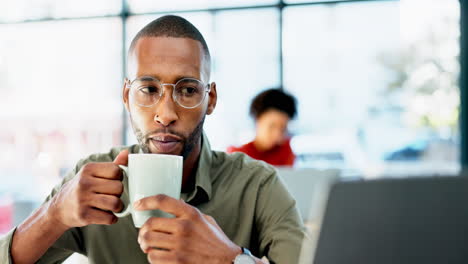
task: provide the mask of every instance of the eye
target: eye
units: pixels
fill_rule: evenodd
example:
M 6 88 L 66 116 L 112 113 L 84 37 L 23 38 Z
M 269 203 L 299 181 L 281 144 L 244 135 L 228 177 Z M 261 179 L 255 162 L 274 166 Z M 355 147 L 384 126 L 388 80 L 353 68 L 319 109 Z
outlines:
M 192 95 L 196 93 L 197 93 L 197 88 L 188 86 L 184 86 L 186 87 L 182 87 L 181 92 L 184 95 Z
M 145 87 L 141 87 L 137 90 L 139 91 L 146 94 L 151 94 L 158 93 L 158 88 L 153 86 L 143 86 Z
M 199 93 L 199 88 L 198 88 L 195 86 L 187 85 L 183 85 L 185 86 L 180 87 L 177 89 L 177 93 L 181 96 L 186 97 L 191 97 L 198 96 L 200 92 Z

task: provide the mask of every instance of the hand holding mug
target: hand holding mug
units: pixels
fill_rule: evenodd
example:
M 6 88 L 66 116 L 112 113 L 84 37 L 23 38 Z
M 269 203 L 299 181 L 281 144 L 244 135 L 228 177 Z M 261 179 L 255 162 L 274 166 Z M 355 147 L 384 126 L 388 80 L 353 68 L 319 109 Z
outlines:
M 204 214 L 194 207 L 180 200 L 164 195 L 158 195 L 138 200 L 135 206 L 135 210 L 161 210 L 172 214 L 176 218 L 165 218 L 155 217 L 149 218 L 139 231 L 138 241 L 143 252 L 148 254 L 148 261 L 151 263 L 201 263 L 205 264 L 212 263 L 232 263 L 236 256 L 242 252 L 241 248 L 229 239 L 211 216 Z
M 69 182 L 65 183 L 57 194 L 51 199 L 48 212 L 54 220 L 66 229 L 74 227 L 80 227 L 92 224 L 100 224 L 109 225 L 117 222 L 117 217 L 111 212 L 119 212 L 123 209 L 123 204 L 120 198 L 123 191 L 122 176 L 122 171 L 119 165 L 127 165 L 128 159 L 128 150 L 122 150 L 113 162 L 89 163 L 85 164 L 77 174 Z

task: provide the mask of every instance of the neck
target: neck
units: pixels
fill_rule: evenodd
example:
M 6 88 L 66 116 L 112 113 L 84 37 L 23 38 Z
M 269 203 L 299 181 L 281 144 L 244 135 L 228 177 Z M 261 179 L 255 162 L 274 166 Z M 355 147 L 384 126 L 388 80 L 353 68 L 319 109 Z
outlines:
M 191 187 L 192 187 L 194 182 L 195 182 L 196 173 L 198 166 L 198 161 L 200 156 L 201 148 L 201 136 L 198 140 L 198 141 L 187 158 L 184 161 L 183 167 L 182 184 L 182 190 L 183 192 L 190 191 Z
M 265 145 L 261 143 L 261 141 L 257 138 L 255 138 L 253 142 L 255 148 L 260 152 L 264 152 L 269 150 Z

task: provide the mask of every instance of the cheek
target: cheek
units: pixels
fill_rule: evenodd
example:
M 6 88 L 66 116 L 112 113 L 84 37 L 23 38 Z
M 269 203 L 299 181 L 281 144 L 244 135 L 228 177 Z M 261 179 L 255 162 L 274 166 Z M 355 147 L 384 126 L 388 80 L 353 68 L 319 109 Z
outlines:
M 197 126 L 202 119 L 204 115 L 205 112 L 202 113 L 202 109 L 184 109 L 179 112 L 179 118 L 177 127 L 181 127 L 184 131 L 190 132 Z
M 283 139 L 284 135 L 284 133 L 282 129 L 276 129 L 274 133 L 275 139 L 277 141 L 279 141 Z
M 147 127 L 148 126 L 153 122 L 154 118 L 154 113 L 152 113 L 151 108 L 145 109 L 137 107 L 130 107 L 130 112 L 132 120 L 138 127 L 143 128 Z
M 258 133 L 261 137 L 266 138 L 271 138 L 271 130 L 268 124 L 263 123 L 259 123 L 261 124 L 258 124 Z

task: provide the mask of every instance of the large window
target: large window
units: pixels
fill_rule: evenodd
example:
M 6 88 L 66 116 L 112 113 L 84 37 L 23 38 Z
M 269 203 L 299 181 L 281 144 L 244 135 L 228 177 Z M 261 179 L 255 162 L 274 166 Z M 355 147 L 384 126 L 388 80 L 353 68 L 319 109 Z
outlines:
M 121 21 L 117 18 L 100 18 L 98 19 L 57 21 L 17 24 L 5 24 L 0 26 L 0 112 L 1 129 L 0 134 L 0 146 L 2 150 L 0 154 L 0 202 L 5 210 L 0 213 L 8 224 L 2 224 L 6 228 L 21 221 L 23 207 L 31 208 L 44 199 L 51 189 L 70 168 L 80 159 L 94 152 L 106 151 L 112 146 L 121 144 L 122 124 L 121 118 L 122 108 L 120 97 L 122 64 Z M 5 231 L 0 223 L 0 233 Z
M 458 69 L 459 7 L 457 1 L 380 1 L 292 7 L 284 9 L 284 86 L 299 98 L 299 116 L 295 129 L 297 136 L 293 140 L 293 147 L 300 156 L 297 166 L 316 167 L 342 167 L 368 177 L 376 177 L 384 175 L 406 175 L 432 173 L 454 173 L 459 169 L 458 158 Z
M 254 124 L 247 114 L 252 96 L 265 89 L 281 87 L 295 95 L 299 103 L 299 116 L 290 126 L 293 148 L 298 156 L 296 167 L 341 168 L 348 174 L 357 174 L 369 177 L 455 172 L 459 169 L 458 131 L 459 93 L 457 84 L 459 68 L 459 0 L 432 0 L 316 1 L 308 0 L 165 1 L 133 0 L 121 1 L 19 0 L 3 2 L 0 11 L 0 119 L 2 126 L 0 134 L 0 234 L 17 224 L 38 204 L 69 169 L 81 158 L 117 145 L 134 143 L 135 139 L 125 117 L 121 97 L 125 51 L 134 35 L 148 22 L 165 14 L 174 12 L 193 22 L 205 36 L 213 58 L 212 81 L 216 82 L 219 96 L 217 110 L 206 119 L 205 128 L 213 148 L 219 150 L 245 143 L 254 138 Z

